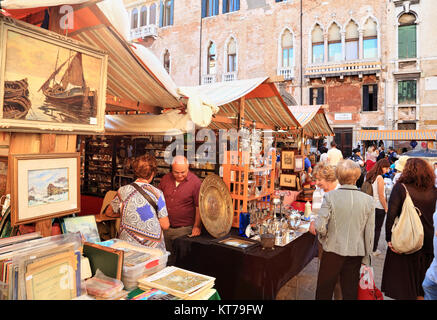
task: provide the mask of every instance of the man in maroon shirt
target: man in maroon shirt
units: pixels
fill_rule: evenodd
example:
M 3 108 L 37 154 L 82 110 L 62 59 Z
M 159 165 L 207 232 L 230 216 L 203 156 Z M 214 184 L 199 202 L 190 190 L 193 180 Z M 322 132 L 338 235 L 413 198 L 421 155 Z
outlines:
M 189 171 L 189 165 L 187 159 L 182 156 L 176 156 L 173 161 L 172 166 L 172 171 L 163 177 L 158 187 L 164 194 L 168 213 L 168 217 L 170 221 L 170 228 L 164 231 L 165 242 L 167 250 L 172 254 L 172 243 L 174 239 L 185 235 L 194 236 L 199 236 L 201 232 L 201 220 L 199 210 L 199 194 L 201 181 L 196 175 Z

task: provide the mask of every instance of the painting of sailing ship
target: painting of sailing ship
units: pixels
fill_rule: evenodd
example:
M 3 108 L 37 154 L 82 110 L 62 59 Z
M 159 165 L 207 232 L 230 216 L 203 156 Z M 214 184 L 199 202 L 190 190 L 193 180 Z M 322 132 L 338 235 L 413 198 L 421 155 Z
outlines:
M 52 38 L 46 33 L 34 37 L 35 29 L 27 34 L 21 30 L 17 33 L 11 26 L 5 31 L 7 41 L 4 49 L 0 50 L 0 59 L 3 54 L 5 63 L 0 79 L 0 85 L 3 84 L 3 98 L 0 94 L 0 117 L 5 123 L 21 127 L 32 128 L 51 128 L 41 130 L 67 130 L 102 131 L 104 127 L 105 91 L 105 80 L 107 68 L 107 54 L 76 43 L 72 45 L 68 42 L 59 38 Z

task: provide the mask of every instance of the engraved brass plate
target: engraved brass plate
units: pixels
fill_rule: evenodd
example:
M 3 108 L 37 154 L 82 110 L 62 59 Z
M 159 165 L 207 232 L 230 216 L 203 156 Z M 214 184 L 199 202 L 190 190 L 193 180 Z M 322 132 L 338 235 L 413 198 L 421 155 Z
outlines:
M 218 175 L 210 174 L 203 180 L 200 190 L 199 199 L 199 207 L 201 220 L 206 229 L 213 237 L 218 238 L 222 237 L 228 234 L 232 226 L 233 217 L 232 200 L 230 193 L 226 185 Z

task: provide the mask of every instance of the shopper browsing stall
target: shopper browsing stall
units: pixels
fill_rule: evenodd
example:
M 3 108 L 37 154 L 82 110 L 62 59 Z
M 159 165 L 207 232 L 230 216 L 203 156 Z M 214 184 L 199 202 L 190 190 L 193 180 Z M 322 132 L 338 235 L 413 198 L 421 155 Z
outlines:
M 374 205 L 371 197 L 358 190 L 355 184 L 361 173 L 359 165 L 351 160 L 344 160 L 339 162 L 336 168 L 336 175 L 342 187 L 325 194 L 322 206 L 314 222 L 315 230 L 322 245 L 323 251 L 317 282 L 316 300 L 331 300 L 336 282 L 339 276 L 344 300 L 357 299 L 359 276 L 361 264 L 370 264 L 370 256 L 373 247 L 374 229 Z
M 163 177 L 158 187 L 164 194 L 166 200 L 169 220 L 170 222 L 170 228 L 165 231 L 165 238 L 167 250 L 172 251 L 172 243 L 174 239 L 185 235 L 198 236 L 201 234 L 201 222 L 199 208 L 199 193 L 201 184 L 201 180 L 193 173 L 189 169 L 188 160 L 183 156 L 177 156 L 173 159 L 172 166 L 172 171 Z
M 121 218 L 119 233 L 119 239 L 155 248 L 166 249 L 164 239 L 163 231 L 169 228 L 169 222 L 165 199 L 162 192 L 150 184 L 153 179 L 157 169 L 157 161 L 153 155 L 147 154 L 134 159 L 132 166 L 137 178 L 134 183 L 123 186 L 118 190 L 117 194 L 104 214 L 111 217 L 120 216 Z

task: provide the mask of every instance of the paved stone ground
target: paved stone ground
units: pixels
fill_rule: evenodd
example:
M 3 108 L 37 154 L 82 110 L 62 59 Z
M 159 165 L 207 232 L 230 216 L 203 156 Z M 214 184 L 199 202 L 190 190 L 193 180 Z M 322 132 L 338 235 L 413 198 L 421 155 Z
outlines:
M 314 300 L 315 296 L 317 280 L 318 268 L 319 262 L 316 256 L 300 273 L 288 281 L 280 290 L 277 295 L 276 300 Z M 374 271 L 375 283 L 377 288 L 381 289 L 382 273 L 387 247 L 385 239 L 385 222 L 381 230 L 381 234 L 378 247 L 382 254 L 376 257 L 372 256 L 372 264 Z M 384 296 L 384 300 L 392 300 L 389 298 Z

